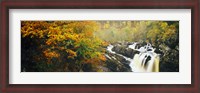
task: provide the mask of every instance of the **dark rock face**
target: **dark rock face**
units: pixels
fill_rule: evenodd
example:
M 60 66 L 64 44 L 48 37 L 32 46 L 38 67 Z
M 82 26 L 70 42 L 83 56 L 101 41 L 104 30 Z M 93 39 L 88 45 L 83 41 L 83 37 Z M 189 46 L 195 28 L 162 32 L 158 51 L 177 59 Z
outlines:
M 145 66 L 146 66 L 147 62 L 151 60 L 151 58 L 152 57 L 148 56 L 145 62 Z
M 125 52 L 124 56 L 126 56 L 130 58 L 133 58 L 135 54 L 138 54 L 139 52 L 129 48 L 125 50 Z
M 156 48 L 155 52 L 159 54 L 161 54 L 160 59 L 160 65 L 159 69 L 160 67 L 160 72 L 178 72 L 179 70 L 179 49 L 177 47 L 174 49 L 173 49 L 168 46 L 164 44 L 162 44 L 157 47 Z
M 154 52 L 161 55 L 162 57 L 164 55 L 162 51 L 157 48 L 156 48 Z
M 165 51 L 164 54 L 160 59 L 160 71 L 163 72 L 178 72 L 179 70 L 179 51 L 175 50 L 176 49 L 172 49 L 169 51 Z
M 119 54 L 125 56 L 125 57 L 133 59 L 133 58 L 135 54 L 139 54 L 140 52 L 136 50 L 131 49 L 130 47 L 129 49 L 129 45 L 131 45 L 135 43 L 136 42 L 119 42 L 111 44 L 115 47 L 112 48 L 112 52 L 113 51 L 116 53 L 118 53 L 116 54 L 109 53 L 108 50 L 106 54 L 107 62 L 106 60 L 107 67 L 110 71 L 115 72 L 115 71 L 118 72 L 123 71 L 121 72 L 125 71 L 127 72 L 131 71 L 130 65 L 129 67 L 130 62 L 123 57 L 118 55 L 116 55 Z M 138 49 L 148 44 L 145 42 L 140 42 L 142 43 L 137 43 L 136 46 L 137 50 Z M 147 58 L 147 61 L 151 59 Z
M 107 71 L 116 72 L 131 72 L 131 69 L 129 65 L 131 63 L 122 57 L 115 54 L 112 54 L 108 52 L 106 53 L 107 57 L 106 55 L 107 60 L 106 63 L 107 67 L 106 65 L 107 69 L 110 69 Z
M 107 64 L 106 69 L 107 67 L 108 71 L 115 72 L 131 72 L 131 69 L 129 65 L 130 63 L 131 62 L 127 60 L 123 57 L 118 55 L 116 55 L 119 54 L 125 56 L 125 57 L 133 59 L 133 58 L 135 54 L 139 54 L 139 51 L 134 50 L 130 48 L 128 48 L 128 46 L 134 44 L 134 42 L 118 42 L 111 45 L 115 46 L 112 48 L 112 51 L 114 51 L 116 54 L 113 54 L 107 51 L 106 54 L 107 61 L 106 62 L 106 66 Z
M 117 45 L 113 47 L 112 51 L 115 51 L 117 53 L 130 58 L 133 58 L 135 54 L 138 54 L 139 52 L 135 50 L 128 48 L 128 45 L 123 45 L 119 46 L 121 45 Z
M 135 45 L 136 49 L 138 49 L 148 44 L 145 42 L 140 42 L 142 43 L 137 43 L 136 47 Z
M 167 44 L 162 43 L 162 44 L 154 46 L 155 50 L 154 52 L 158 54 L 160 54 L 160 63 L 159 68 L 160 72 L 178 72 L 179 70 L 179 47 L 177 46 L 174 48 L 170 48 L 172 47 L 165 45 Z M 130 62 L 121 56 L 107 52 L 106 54 L 108 55 L 106 63 L 107 67 L 108 70 L 114 72 L 127 72 L 131 71 L 131 68 L 129 66 Z M 115 46 L 111 49 L 116 53 L 122 55 L 129 58 L 133 59 L 133 58 L 135 54 L 139 54 L 139 52 L 130 48 L 128 48 L 128 46 L 134 44 L 134 42 L 118 42 L 111 45 Z M 136 44 L 138 45 L 134 46 L 138 49 L 148 44 L 145 42 L 141 42 L 139 43 Z M 149 57 L 147 57 L 146 62 L 144 63 L 146 66 L 147 62 L 148 61 L 152 59 Z M 150 51 L 152 50 L 147 50 Z

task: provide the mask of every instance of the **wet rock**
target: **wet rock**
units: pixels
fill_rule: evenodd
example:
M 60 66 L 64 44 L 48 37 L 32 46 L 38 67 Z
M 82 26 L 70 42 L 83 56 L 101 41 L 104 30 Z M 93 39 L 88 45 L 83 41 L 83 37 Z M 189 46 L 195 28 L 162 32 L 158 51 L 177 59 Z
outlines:
M 133 58 L 135 54 L 139 54 L 139 51 L 138 51 L 128 48 L 128 44 L 126 45 L 120 45 L 122 46 L 118 45 L 114 46 L 112 50 L 113 51 L 124 56 L 131 58 Z
M 106 59 L 107 57 L 106 63 L 106 67 L 108 71 L 115 72 L 131 72 L 131 69 L 129 65 L 131 63 L 124 58 L 115 54 L 112 54 L 108 52 L 106 52 Z
M 144 46 L 148 44 L 145 42 L 138 42 L 135 47 L 137 48 L 135 49 L 139 49 Z
M 163 44 L 162 44 L 160 45 L 159 45 L 158 49 L 162 50 L 162 52 L 170 51 L 171 49 L 167 46 Z
M 165 54 L 161 51 L 163 50 L 161 50 L 157 48 L 156 48 L 154 52 L 158 54 L 160 54 L 161 57 Z
M 178 72 L 179 70 L 179 52 L 178 48 L 174 49 L 172 49 L 168 47 L 164 46 L 166 47 L 162 47 L 163 51 L 162 49 L 163 55 L 160 59 L 160 71 L 163 72 Z
M 136 42 L 128 42 L 127 45 L 131 45 L 135 43 Z
M 109 70 L 110 71 L 117 72 L 121 72 L 126 71 L 124 72 L 131 71 L 131 67 L 130 69 L 129 65 L 131 63 L 124 58 L 121 56 L 116 55 L 119 54 L 132 59 L 133 58 L 135 54 L 139 54 L 139 51 L 135 50 L 132 49 L 127 46 L 134 44 L 134 42 L 123 42 L 125 43 L 119 42 L 113 45 L 112 51 L 113 51 L 118 54 L 116 54 L 106 53 L 110 56 L 108 57 L 107 58 L 107 62 L 106 60 L 107 67 Z M 171 48 L 163 43 L 159 44 L 161 45 L 153 46 L 155 48 L 154 52 L 158 54 L 160 54 L 160 64 L 159 66 L 160 72 L 178 72 L 179 70 L 179 47 L 177 46 L 173 48 Z M 139 49 L 148 44 L 145 42 L 137 42 L 136 48 Z M 147 57 L 146 62 L 145 61 L 144 65 L 147 65 L 147 62 L 152 59 L 149 57 Z M 149 51 L 153 51 L 150 49 L 146 50 Z
M 139 51 L 137 51 L 129 48 L 125 50 L 125 52 L 124 56 L 126 56 L 132 59 L 133 58 L 135 54 L 139 54 Z

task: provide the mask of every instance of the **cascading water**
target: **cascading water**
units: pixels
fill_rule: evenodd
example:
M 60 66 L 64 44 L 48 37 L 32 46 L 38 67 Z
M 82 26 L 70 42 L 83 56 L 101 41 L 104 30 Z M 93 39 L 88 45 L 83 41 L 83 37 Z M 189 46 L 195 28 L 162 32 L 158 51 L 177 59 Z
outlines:
M 126 57 L 120 54 L 115 53 L 117 52 L 112 51 L 113 46 L 114 47 L 113 45 L 109 45 L 107 48 L 107 50 L 111 53 L 116 54 L 123 57 L 127 60 L 130 61 L 129 67 L 130 66 L 133 72 L 159 72 L 159 54 L 157 54 L 153 51 L 156 50 L 151 46 L 152 45 L 148 43 L 148 44 L 144 46 L 139 48 L 135 45 L 137 45 L 137 43 L 133 43 L 133 44 L 128 46 L 128 48 L 130 48 L 136 51 L 137 51 L 141 52 L 139 54 L 135 54 L 133 58 L 133 59 Z

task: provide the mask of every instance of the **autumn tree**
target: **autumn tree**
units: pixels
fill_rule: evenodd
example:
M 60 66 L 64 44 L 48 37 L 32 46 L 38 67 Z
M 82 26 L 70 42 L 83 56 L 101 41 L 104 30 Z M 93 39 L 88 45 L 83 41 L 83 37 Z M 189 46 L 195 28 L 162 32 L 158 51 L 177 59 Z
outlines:
M 102 47 L 106 45 L 106 43 L 93 35 L 93 33 L 99 29 L 98 25 L 93 21 L 22 21 L 21 25 L 22 45 L 22 70 L 30 71 L 34 70 L 35 71 L 83 71 L 89 69 L 92 71 L 100 71 L 98 68 L 99 65 L 103 65 L 105 60 L 104 53 L 105 52 Z M 87 69 L 83 69 L 83 67 L 87 67 Z
M 151 20 L 153 21 L 110 21 L 116 24 L 112 26 L 108 25 L 108 23 L 100 21 L 100 23 L 105 23 L 100 25 L 107 25 L 107 28 L 100 29 L 100 31 L 96 32 L 95 31 L 95 35 L 104 40 L 111 43 L 122 42 L 148 42 L 152 44 L 155 49 L 156 47 L 156 52 L 161 54 L 160 61 L 160 71 L 168 72 L 173 71 L 179 71 L 179 21 L 155 21 Z

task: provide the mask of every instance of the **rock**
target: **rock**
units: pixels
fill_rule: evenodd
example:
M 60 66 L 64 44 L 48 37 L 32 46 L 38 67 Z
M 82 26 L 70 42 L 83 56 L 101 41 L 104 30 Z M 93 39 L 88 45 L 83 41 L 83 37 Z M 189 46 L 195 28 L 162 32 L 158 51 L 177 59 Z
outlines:
M 144 46 L 148 44 L 145 42 L 140 42 L 138 43 L 137 43 L 135 47 L 138 49 L 139 49 Z
M 178 72 L 179 70 L 179 51 L 178 51 L 175 49 L 170 49 L 169 51 L 165 51 L 164 54 L 160 59 L 160 71 L 163 72 Z
M 130 62 L 126 60 L 126 59 L 121 56 L 117 55 L 118 53 L 119 54 L 129 58 L 133 59 L 133 58 L 135 54 L 139 54 L 139 51 L 135 50 L 132 49 L 127 46 L 134 44 L 134 42 L 118 42 L 113 45 L 112 52 L 113 50 L 116 54 L 106 53 L 109 55 L 109 59 L 108 57 L 106 62 L 107 66 L 107 69 L 108 67 L 109 71 L 120 72 L 126 71 L 125 72 L 131 71 L 130 65 L 129 67 Z M 159 66 L 160 72 L 178 72 L 179 70 L 179 47 L 177 46 L 173 48 L 163 43 L 160 44 L 152 47 L 155 48 L 154 52 L 158 54 L 160 54 L 160 64 Z M 145 42 L 137 42 L 136 48 L 139 49 L 148 44 Z M 151 58 L 149 57 L 147 57 L 146 62 L 144 64 L 146 65 L 149 60 L 151 60 Z M 151 48 L 146 51 L 152 51 L 152 49 Z
M 146 69 L 147 67 L 148 60 L 149 62 L 151 59 L 150 55 L 149 57 L 148 55 L 147 60 L 146 58 L 144 65 Z
M 112 54 L 108 52 L 106 53 L 107 57 L 106 55 L 107 60 L 106 61 L 106 65 L 107 71 L 116 72 L 131 72 L 131 69 L 129 65 L 131 63 L 122 57 L 115 54 Z
M 128 57 L 132 59 L 133 58 L 135 54 L 139 54 L 139 51 L 137 51 L 129 48 L 125 50 L 125 52 L 124 56 Z
M 160 54 L 161 58 L 164 54 L 161 49 L 160 51 L 157 47 L 154 52 L 158 54 Z
M 164 50 L 161 52 L 170 51 L 171 49 L 169 47 L 163 44 L 159 45 L 158 49 Z
M 112 50 L 113 51 L 124 56 L 131 58 L 133 58 L 135 54 L 139 54 L 139 51 L 138 51 L 128 48 L 128 44 L 126 45 L 120 45 L 122 46 L 118 45 L 114 46 Z
M 135 43 L 136 42 L 128 42 L 127 45 L 131 45 Z
M 124 56 L 131 58 L 135 57 L 134 56 L 134 50 L 129 48 L 125 50 Z

